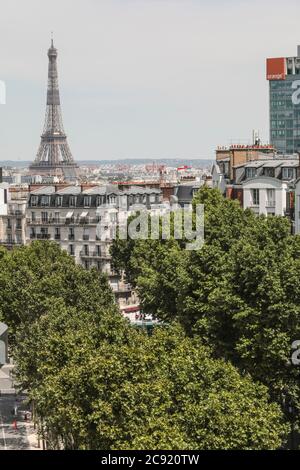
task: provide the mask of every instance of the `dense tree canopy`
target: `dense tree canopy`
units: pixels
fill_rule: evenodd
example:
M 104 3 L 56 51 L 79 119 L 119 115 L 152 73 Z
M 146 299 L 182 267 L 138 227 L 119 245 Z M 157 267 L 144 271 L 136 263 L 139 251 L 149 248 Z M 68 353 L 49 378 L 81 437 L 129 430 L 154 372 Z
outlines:
M 289 220 L 282 217 L 257 217 L 249 210 L 244 211 L 237 202 L 226 199 L 216 190 L 202 188 L 196 196 L 192 204 L 203 203 L 205 207 L 205 243 L 202 250 L 187 252 L 175 240 L 150 242 L 146 240 L 123 242 L 120 249 L 118 239 L 114 244 L 112 254 L 117 253 L 116 266 L 122 261 L 126 272 L 136 286 L 144 309 L 164 320 L 178 319 L 189 335 L 198 334 L 204 343 L 212 347 L 215 356 L 226 358 L 239 367 L 242 372 L 247 371 L 256 379 L 267 385 L 273 397 L 281 403 L 288 398 L 299 411 L 299 370 L 290 366 L 291 346 L 293 341 L 300 338 L 300 237 L 291 235 Z M 169 289 L 159 288 L 166 285 Z
M 75 306 L 80 309 L 92 310 L 99 305 L 112 305 L 114 297 L 108 285 L 106 276 L 94 271 L 88 271 L 77 265 L 72 258 L 55 243 L 37 241 L 28 246 L 11 251 L 4 250 L 0 255 L 0 315 L 10 326 L 10 342 L 14 342 L 14 335 L 18 326 L 26 323 L 30 323 L 40 316 L 47 312 L 49 307 L 55 299 L 60 298 L 68 306 Z
M 93 314 L 65 308 L 57 302 L 52 309 L 30 328 L 30 334 L 25 334 L 26 341 L 21 341 L 25 333 L 21 331 L 16 354 L 20 380 L 24 385 L 30 376 L 30 396 L 34 399 L 37 411 L 49 436 L 50 446 L 62 445 L 66 448 L 87 449 L 271 449 L 279 447 L 287 430 L 278 406 L 270 403 L 265 387 L 256 384 L 248 377 L 242 377 L 234 367 L 221 360 L 213 360 L 198 339 L 189 339 L 179 327 L 158 327 L 151 336 L 135 329 L 125 322 L 120 315 L 107 315 L 104 309 Z
M 271 402 L 267 389 L 223 359 L 212 358 L 209 346 L 203 345 L 202 332 L 195 321 L 195 333 L 192 338 L 176 323 L 157 327 L 150 336 L 127 322 L 120 313 L 105 277 L 94 271 L 86 271 L 74 264 L 73 260 L 53 243 L 39 242 L 11 252 L 0 251 L 1 313 L 11 330 L 12 354 L 17 365 L 17 381 L 21 389 L 26 389 L 34 405 L 39 421 L 39 428 L 52 448 L 93 449 L 273 449 L 281 446 L 287 434 L 287 426 L 278 405 Z M 175 240 L 162 244 L 153 241 L 148 261 L 150 265 L 157 254 L 156 269 L 163 278 L 165 271 L 171 280 L 161 288 L 157 282 L 152 287 L 152 296 L 159 291 L 162 298 L 161 312 L 177 311 L 180 293 L 176 286 L 177 280 L 171 261 L 175 255 L 177 262 L 178 275 L 187 276 L 186 257 Z M 207 329 L 206 338 L 212 333 Z M 147 292 L 147 283 L 143 288 Z

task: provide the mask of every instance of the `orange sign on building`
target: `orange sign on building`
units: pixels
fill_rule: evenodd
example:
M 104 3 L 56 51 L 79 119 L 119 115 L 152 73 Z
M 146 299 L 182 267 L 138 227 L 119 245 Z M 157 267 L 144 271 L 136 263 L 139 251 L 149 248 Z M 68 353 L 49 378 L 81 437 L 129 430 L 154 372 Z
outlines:
M 286 76 L 286 59 L 284 58 L 268 58 L 267 61 L 267 80 L 284 80 Z

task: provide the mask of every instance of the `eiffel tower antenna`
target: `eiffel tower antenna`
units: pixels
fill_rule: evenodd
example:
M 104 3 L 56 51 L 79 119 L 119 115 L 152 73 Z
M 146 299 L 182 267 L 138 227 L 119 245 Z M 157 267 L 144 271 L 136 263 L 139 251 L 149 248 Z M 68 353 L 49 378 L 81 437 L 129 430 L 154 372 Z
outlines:
M 75 163 L 69 147 L 63 125 L 62 118 L 58 80 L 57 65 L 57 50 L 54 46 L 53 35 L 51 31 L 51 46 L 48 51 L 48 57 L 49 61 L 48 70 L 48 83 L 45 122 L 40 144 L 36 158 L 29 168 L 32 173 L 44 175 L 59 176 L 72 179 L 76 178 L 76 170 L 78 167 Z

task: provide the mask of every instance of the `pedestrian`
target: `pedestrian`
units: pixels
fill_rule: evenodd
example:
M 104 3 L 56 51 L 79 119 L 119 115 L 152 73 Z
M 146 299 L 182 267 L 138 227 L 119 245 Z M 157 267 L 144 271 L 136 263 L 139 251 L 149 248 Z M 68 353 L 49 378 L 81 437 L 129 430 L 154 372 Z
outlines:
M 17 422 L 15 419 L 13 422 L 13 426 L 14 430 L 17 430 Z

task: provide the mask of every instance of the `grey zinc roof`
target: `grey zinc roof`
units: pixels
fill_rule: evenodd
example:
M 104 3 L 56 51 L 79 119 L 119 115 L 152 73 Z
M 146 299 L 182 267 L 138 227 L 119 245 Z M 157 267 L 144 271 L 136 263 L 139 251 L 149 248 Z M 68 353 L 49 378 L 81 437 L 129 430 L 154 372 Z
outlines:
M 79 186 L 69 186 L 64 188 L 63 188 L 57 191 L 56 194 L 61 195 L 77 195 L 81 193 L 81 187 Z
M 269 167 L 274 168 L 282 166 L 291 167 L 297 167 L 299 164 L 298 160 L 292 159 L 273 159 L 275 160 L 255 161 L 251 161 L 244 165 L 239 165 L 238 167 L 252 168 Z
M 86 195 L 105 195 L 106 193 L 106 186 L 96 186 L 92 188 L 89 188 L 83 191 L 83 194 Z
M 264 163 L 263 166 L 264 168 L 268 167 L 266 168 L 273 168 L 280 167 L 282 163 L 283 162 L 279 161 L 273 160 L 274 161 L 269 161 Z
M 50 195 L 55 193 L 55 186 L 50 186 L 46 185 L 48 186 L 44 186 L 30 192 L 32 193 L 29 194 L 38 195 Z
M 283 161 L 281 166 L 284 167 L 295 167 L 299 166 L 299 161 L 297 160 L 287 160 Z
M 115 185 L 109 184 L 107 185 L 101 185 L 92 187 L 85 190 L 83 192 L 84 195 L 99 195 L 112 194 L 112 193 L 117 195 L 119 192 L 118 187 Z
M 258 168 L 263 166 L 265 162 L 261 161 L 252 161 L 244 165 L 240 165 L 243 166 L 246 168 Z
M 126 189 L 126 190 L 121 192 L 121 194 L 127 195 L 146 194 L 151 194 L 155 193 L 156 194 L 160 194 L 161 192 L 161 190 L 156 188 L 151 188 L 153 189 L 141 187 L 134 187 L 131 189 Z
M 193 186 L 191 185 L 179 185 L 176 192 L 176 197 L 177 195 L 179 202 L 180 200 L 185 201 L 191 201 L 193 198 Z

